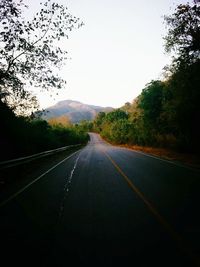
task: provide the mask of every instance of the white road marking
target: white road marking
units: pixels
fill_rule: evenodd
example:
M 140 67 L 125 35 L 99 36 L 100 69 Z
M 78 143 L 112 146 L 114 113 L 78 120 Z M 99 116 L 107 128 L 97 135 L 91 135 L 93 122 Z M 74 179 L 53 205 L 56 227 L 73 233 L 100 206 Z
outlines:
M 77 166 L 78 161 L 80 157 L 80 154 L 75 161 L 75 163 L 72 170 L 71 171 L 70 175 L 67 179 L 66 184 L 64 186 L 64 195 L 60 205 L 59 219 L 61 218 L 63 213 L 64 207 L 64 203 L 69 191 L 70 187 L 70 186 L 74 172 Z
M 79 149 L 79 150 L 75 152 L 55 165 L 45 172 L 31 182 L 24 187 L 8 198 L 2 202 L 0 203 L 0 207 L 4 206 L 6 204 L 12 200 L 16 197 L 23 192 L 32 185 L 43 177 L 54 169 L 61 164 L 67 160 L 72 157 L 76 154 L 82 150 L 83 149 Z

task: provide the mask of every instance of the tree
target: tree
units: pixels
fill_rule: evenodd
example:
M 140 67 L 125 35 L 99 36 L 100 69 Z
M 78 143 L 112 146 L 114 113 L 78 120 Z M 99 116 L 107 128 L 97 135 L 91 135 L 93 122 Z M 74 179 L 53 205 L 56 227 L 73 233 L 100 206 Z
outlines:
M 25 85 L 35 86 L 46 90 L 50 90 L 53 88 L 60 88 L 66 83 L 56 72 L 63 64 L 67 58 L 67 52 L 61 48 L 60 43 L 64 38 L 68 38 L 68 34 L 72 29 L 76 27 L 78 28 L 84 24 L 80 22 L 80 20 L 69 13 L 66 7 L 57 3 L 51 3 L 50 0 L 42 4 L 39 12 L 34 16 L 32 20 L 26 20 L 23 16 L 24 12 L 28 7 L 25 5 L 23 0 L 1 0 L 0 5 L 0 99 L 11 104 L 9 105 L 15 106 L 15 100 L 31 100 L 31 94 L 25 89 Z
M 105 119 L 106 115 L 106 113 L 104 112 L 99 112 L 96 117 L 94 121 L 94 125 L 95 131 L 100 132 L 102 129 L 102 125 Z
M 160 121 L 159 120 L 162 109 L 163 94 L 164 84 L 162 81 L 157 80 L 155 81 L 151 81 L 143 90 L 140 96 L 139 104 L 139 108 L 141 108 L 143 112 L 143 117 L 146 127 L 151 128 L 158 130 Z
M 106 114 L 105 120 L 110 123 L 111 123 L 118 120 L 123 119 L 128 119 L 128 114 L 127 112 L 122 110 L 123 109 L 117 109 L 115 110 L 110 112 Z
M 167 52 L 172 52 L 173 50 L 176 54 L 176 59 L 178 56 L 178 60 L 173 61 L 177 63 L 184 62 L 190 64 L 195 62 L 200 59 L 200 8 L 199 1 L 195 1 L 193 5 L 188 4 L 182 5 L 178 5 L 175 11 L 175 13 L 170 16 L 165 16 L 165 21 L 168 28 L 168 33 L 165 38 L 165 48 Z
M 131 125 L 128 120 L 129 119 L 119 119 L 115 121 L 111 124 L 111 140 L 116 143 L 119 144 L 124 144 L 129 142 L 129 133 L 131 129 Z
M 172 128 L 179 142 L 180 148 L 194 151 L 198 151 L 200 147 L 200 142 L 199 138 L 200 132 L 198 125 L 198 121 L 200 116 L 199 105 L 200 92 L 199 87 L 200 80 L 199 76 L 200 68 L 200 2 L 195 0 L 193 4 L 180 5 L 176 8 L 175 13 L 170 16 L 164 17 L 168 27 L 168 33 L 165 39 L 165 47 L 167 52 L 175 51 L 176 55 L 170 68 L 171 74 L 167 82 L 167 93 L 169 97 L 164 106 L 164 116 L 169 129 Z

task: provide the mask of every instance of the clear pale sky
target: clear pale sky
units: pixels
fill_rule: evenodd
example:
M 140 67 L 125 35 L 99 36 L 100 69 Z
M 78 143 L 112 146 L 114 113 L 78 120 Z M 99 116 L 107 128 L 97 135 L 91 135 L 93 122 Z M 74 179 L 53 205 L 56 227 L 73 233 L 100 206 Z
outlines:
M 63 68 L 61 74 L 67 80 L 67 85 L 65 89 L 61 89 L 58 96 L 49 97 L 49 93 L 37 94 L 42 108 L 52 105 L 61 100 L 70 99 L 79 101 L 84 103 L 105 106 L 120 107 L 126 102 L 131 102 L 134 98 L 140 94 L 145 85 L 153 79 L 161 78 L 162 70 L 165 65 L 170 62 L 170 57 L 164 53 L 163 40 L 166 31 L 162 16 L 168 14 L 172 13 L 177 4 L 189 2 L 184 0 L 145 0 L 141 1 L 135 0 L 60 0 L 59 2 L 68 6 L 70 13 L 80 18 L 85 24 L 82 28 L 75 30 L 69 35 L 69 39 L 64 44 L 71 58 Z M 28 0 L 30 8 L 37 9 L 37 4 L 32 0 Z

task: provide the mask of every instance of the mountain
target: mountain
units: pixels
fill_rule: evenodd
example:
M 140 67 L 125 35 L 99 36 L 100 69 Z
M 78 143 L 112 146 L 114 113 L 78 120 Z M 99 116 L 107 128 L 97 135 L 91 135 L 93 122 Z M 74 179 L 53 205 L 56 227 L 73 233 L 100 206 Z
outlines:
M 83 120 L 93 120 L 98 113 L 101 112 L 108 112 L 113 110 L 113 108 L 109 107 L 103 107 L 91 105 L 84 104 L 80 102 L 71 100 L 63 100 L 52 106 L 45 109 L 44 115 L 42 117 L 47 120 L 51 118 L 54 118 L 62 116 L 67 116 L 70 120 L 73 123 L 77 123 Z

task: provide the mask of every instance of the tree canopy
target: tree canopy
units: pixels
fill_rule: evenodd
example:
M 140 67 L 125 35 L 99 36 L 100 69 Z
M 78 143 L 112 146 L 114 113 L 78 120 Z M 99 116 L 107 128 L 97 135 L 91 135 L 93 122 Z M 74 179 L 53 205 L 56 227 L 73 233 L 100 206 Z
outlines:
M 200 129 L 199 125 L 200 111 L 199 107 L 200 93 L 199 87 L 200 83 L 200 4 L 196 1 L 192 4 L 178 5 L 172 15 L 164 17 L 168 28 L 168 32 L 165 38 L 165 47 L 167 52 L 173 52 L 174 57 L 170 68 L 170 73 L 165 80 L 154 80 L 147 84 L 138 97 L 134 100 L 132 104 L 127 103 L 120 109 L 104 115 L 99 115 L 94 122 L 95 130 L 100 131 L 101 135 L 111 142 L 121 144 L 123 143 L 135 145 L 156 146 L 178 149 L 180 151 L 190 151 L 199 153 L 200 147 Z
M 180 64 L 184 61 L 186 63 L 193 63 L 200 59 L 199 55 L 200 49 L 200 6 L 198 1 L 195 1 L 194 4 L 182 4 L 178 5 L 174 13 L 169 16 L 165 16 L 165 20 L 168 30 L 168 32 L 165 38 L 165 48 L 168 53 L 174 51 L 176 56 L 174 57 L 179 60 L 175 61 Z
M 67 58 L 67 51 L 61 48 L 60 41 L 67 38 L 69 33 L 73 28 L 82 26 L 84 24 L 80 20 L 69 13 L 67 7 L 50 1 L 50 0 L 41 4 L 41 8 L 34 16 L 31 20 L 25 18 L 27 6 L 25 5 L 23 0 L 1 0 L 0 5 L 0 99 L 7 102 L 12 106 L 16 107 L 16 100 L 20 100 L 22 105 L 24 100 L 34 100 L 29 92 L 26 90 L 25 85 L 38 87 L 41 89 L 50 90 L 53 88 L 60 88 L 67 82 L 59 76 L 57 71 L 64 63 Z

